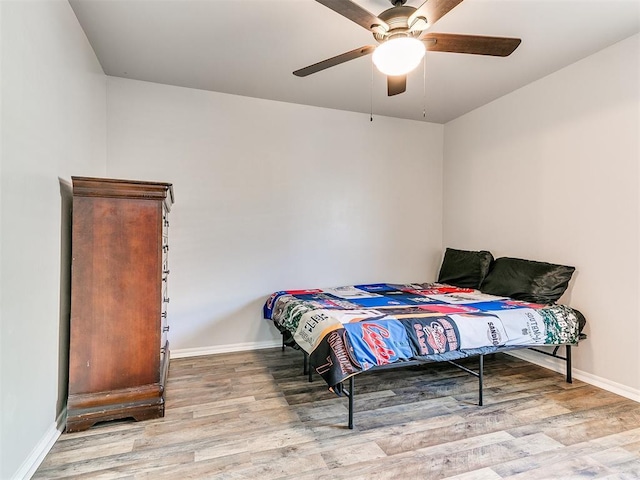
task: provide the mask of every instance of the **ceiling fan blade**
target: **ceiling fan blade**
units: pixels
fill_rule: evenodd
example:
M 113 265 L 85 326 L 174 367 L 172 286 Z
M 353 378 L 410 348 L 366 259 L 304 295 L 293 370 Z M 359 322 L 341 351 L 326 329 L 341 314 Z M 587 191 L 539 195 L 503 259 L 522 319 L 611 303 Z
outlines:
M 340 64 L 372 53 L 376 47 L 372 45 L 367 45 L 322 61 L 295 71 L 292 73 L 299 77 L 304 77 L 323 70 Z
M 399 76 L 387 76 L 388 97 L 402 93 L 406 91 L 406 85 L 407 75 L 401 75 Z
M 484 36 L 451 34 L 439 33 L 427 33 L 419 38 L 424 41 L 428 51 L 434 51 L 473 54 L 505 57 L 510 55 L 518 47 L 521 42 L 519 38 Z
M 431 26 L 464 0 L 427 0 L 408 18 L 408 24 L 413 25 L 418 18 L 422 17 L 426 19 L 428 26 Z
M 349 0 L 315 0 L 318 2 L 359 25 L 368 30 L 372 30 L 377 24 L 385 33 L 390 28 L 388 24 L 357 4 Z

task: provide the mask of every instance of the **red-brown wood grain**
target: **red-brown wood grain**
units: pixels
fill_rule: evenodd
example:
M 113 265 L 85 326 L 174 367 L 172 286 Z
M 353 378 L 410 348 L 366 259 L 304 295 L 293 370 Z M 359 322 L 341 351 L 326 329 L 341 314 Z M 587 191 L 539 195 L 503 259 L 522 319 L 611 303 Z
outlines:
M 98 421 L 131 416 L 138 419 L 161 416 L 163 412 L 164 373 L 168 360 L 168 344 L 161 345 L 162 327 L 163 241 L 163 218 L 173 202 L 172 184 L 73 177 L 72 269 L 68 414 L 67 431 L 83 429 Z

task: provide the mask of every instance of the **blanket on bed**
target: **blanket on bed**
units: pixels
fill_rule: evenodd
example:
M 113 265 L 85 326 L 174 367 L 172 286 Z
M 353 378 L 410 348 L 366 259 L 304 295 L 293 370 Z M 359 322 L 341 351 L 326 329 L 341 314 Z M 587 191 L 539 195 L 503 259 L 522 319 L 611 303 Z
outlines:
M 383 283 L 321 289 L 281 291 L 271 295 L 264 307 L 264 317 L 272 320 L 281 332 L 291 334 L 296 345 L 309 354 L 310 363 L 318 374 L 332 387 L 353 375 L 373 367 L 410 360 L 435 361 L 452 360 L 468 356 L 489 353 L 502 349 L 530 346 L 577 344 L 581 326 L 575 311 L 565 305 L 541 305 L 485 294 L 477 290 L 434 283 L 410 284 L 389 284 Z

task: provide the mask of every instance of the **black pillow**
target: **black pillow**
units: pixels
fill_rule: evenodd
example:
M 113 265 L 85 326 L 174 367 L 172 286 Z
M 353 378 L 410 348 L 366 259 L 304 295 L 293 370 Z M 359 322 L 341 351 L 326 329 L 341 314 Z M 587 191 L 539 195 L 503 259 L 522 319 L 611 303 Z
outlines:
M 489 271 L 493 258 L 492 254 L 487 251 L 470 251 L 447 248 L 444 257 L 442 265 L 439 273 L 438 282 L 465 288 L 479 288 L 482 282 Z
M 491 270 L 482 283 L 480 290 L 485 293 L 501 296 L 507 296 L 519 300 L 544 304 L 552 304 L 560 298 L 567 288 L 575 267 L 567 266 L 507 257 L 495 259 Z

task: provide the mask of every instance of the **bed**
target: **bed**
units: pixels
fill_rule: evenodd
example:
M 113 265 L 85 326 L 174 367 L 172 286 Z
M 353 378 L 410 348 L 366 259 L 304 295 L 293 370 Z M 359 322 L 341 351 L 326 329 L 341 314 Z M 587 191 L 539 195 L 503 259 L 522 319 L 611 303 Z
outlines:
M 353 428 L 353 401 L 355 393 L 355 376 L 366 371 L 435 362 L 448 362 L 478 378 L 478 404 L 483 405 L 483 368 L 485 355 L 528 347 L 563 360 L 567 363 L 567 381 L 571 383 L 571 348 L 583 338 L 584 318 L 580 312 L 568 306 L 554 303 L 566 289 L 575 268 L 506 257 L 495 260 L 489 252 L 447 249 L 437 282 L 423 283 L 377 283 L 313 289 L 279 291 L 272 294 L 264 305 L 264 317 L 272 321 L 284 337 L 282 343 L 304 351 L 305 371 L 320 375 L 334 393 L 347 396 L 349 403 L 348 428 Z M 467 357 L 478 357 L 478 367 L 474 370 L 456 361 Z M 538 347 L 553 346 L 552 352 Z M 560 347 L 564 347 L 564 357 L 558 353 Z

